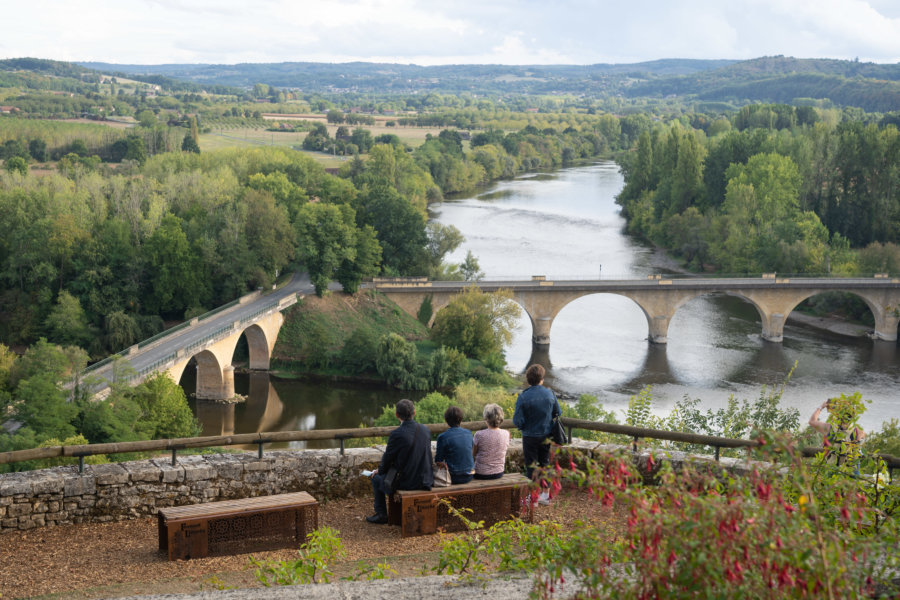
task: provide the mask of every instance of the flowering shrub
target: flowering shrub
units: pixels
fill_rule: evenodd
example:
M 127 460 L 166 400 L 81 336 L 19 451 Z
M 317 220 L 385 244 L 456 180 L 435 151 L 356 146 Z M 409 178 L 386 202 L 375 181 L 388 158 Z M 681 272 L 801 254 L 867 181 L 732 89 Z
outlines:
M 595 502 L 625 509 L 628 516 L 626 525 L 612 544 L 593 524 L 580 524 L 569 531 L 554 530 L 551 543 L 544 525 L 526 527 L 507 524 L 496 524 L 481 540 L 480 556 L 489 561 L 537 573 L 536 595 L 548 599 L 567 577 L 577 581 L 581 598 L 855 598 L 873 595 L 876 585 L 886 580 L 889 569 L 897 567 L 897 528 L 893 520 L 879 516 L 879 510 L 865 495 L 850 493 L 843 482 L 816 480 L 816 475 L 786 441 L 771 436 L 760 438 L 766 458 L 779 460 L 759 467 L 745 476 L 734 477 L 715 467 L 686 467 L 676 474 L 667 461 L 658 469 L 659 486 L 645 487 L 630 454 L 608 454 L 578 462 L 562 459 L 544 473 L 552 495 L 567 484 L 583 490 Z M 485 539 L 502 540 L 505 561 L 500 561 Z M 457 539 L 456 555 L 465 555 Z M 880 519 L 881 527 L 877 530 L 871 525 Z

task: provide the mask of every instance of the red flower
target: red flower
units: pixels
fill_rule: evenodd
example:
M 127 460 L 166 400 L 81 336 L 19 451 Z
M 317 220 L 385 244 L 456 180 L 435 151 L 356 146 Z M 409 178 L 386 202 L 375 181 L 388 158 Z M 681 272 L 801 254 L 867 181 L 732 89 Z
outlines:
M 672 550 L 669 555 L 667 559 L 668 564 L 671 565 L 677 560 L 677 558 L 674 552 L 674 550 Z

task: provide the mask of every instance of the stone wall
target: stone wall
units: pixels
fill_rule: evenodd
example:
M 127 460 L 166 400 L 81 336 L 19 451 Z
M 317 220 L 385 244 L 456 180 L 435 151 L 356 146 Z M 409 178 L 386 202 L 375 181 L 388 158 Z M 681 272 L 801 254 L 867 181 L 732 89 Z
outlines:
M 319 500 L 371 494 L 370 480 L 360 475 L 361 469 L 377 467 L 384 447 L 347 449 L 343 456 L 337 449 L 324 450 L 266 451 L 262 460 L 254 453 L 191 455 L 179 456 L 175 466 L 166 458 L 85 466 L 84 473 L 79 475 L 76 465 L 0 475 L 0 533 L 58 524 L 114 521 L 155 515 L 158 508 L 228 499 L 301 491 L 309 492 Z M 661 460 L 671 460 L 676 468 L 687 459 L 713 461 L 708 457 L 688 457 L 683 453 L 672 452 L 664 455 L 658 450 L 654 452 L 656 469 L 647 469 L 647 451 L 634 457 L 646 479 L 651 480 Z M 512 439 L 507 460 L 509 471 L 521 468 L 521 441 Z M 575 440 L 571 446 L 588 453 L 620 448 Z M 745 464 L 734 459 L 722 459 L 722 466 L 736 472 L 745 470 Z

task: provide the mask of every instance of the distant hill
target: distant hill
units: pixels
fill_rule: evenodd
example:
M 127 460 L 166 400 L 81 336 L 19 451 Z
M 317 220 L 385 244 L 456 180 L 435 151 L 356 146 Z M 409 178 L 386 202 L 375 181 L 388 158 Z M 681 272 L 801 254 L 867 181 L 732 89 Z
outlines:
M 134 75 L 160 75 L 201 84 L 216 84 L 248 88 L 257 83 L 286 88 L 298 88 L 307 91 L 353 91 L 365 93 L 406 93 L 422 91 L 492 93 L 599 93 L 613 91 L 631 77 L 661 77 L 694 74 L 727 66 L 736 61 L 721 60 L 665 59 L 650 62 L 630 64 L 564 65 L 457 65 L 425 66 L 359 62 L 343 63 L 321 63 L 299 62 L 223 65 L 198 64 L 132 65 L 101 63 L 79 63 L 85 67 L 105 71 L 118 71 Z
M 799 59 L 781 56 L 760 58 L 736 63 L 717 69 L 687 75 L 650 79 L 637 82 L 624 92 L 630 97 L 660 97 L 673 96 L 721 102 L 743 103 L 747 101 L 792 103 L 797 99 L 827 99 L 840 106 L 856 106 L 871 112 L 887 112 L 900 110 L 900 66 L 828 59 Z

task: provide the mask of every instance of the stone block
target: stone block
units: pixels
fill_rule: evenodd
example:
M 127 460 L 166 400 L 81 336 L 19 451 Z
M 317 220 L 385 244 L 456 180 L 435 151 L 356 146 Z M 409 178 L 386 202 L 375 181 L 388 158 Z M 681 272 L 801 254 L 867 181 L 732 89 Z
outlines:
M 37 474 L 32 481 L 33 495 L 61 493 L 64 485 L 62 476 L 57 473 L 42 471 L 33 471 Z
M 173 466 L 170 461 L 158 460 L 154 460 L 153 463 L 159 470 L 161 475 L 161 481 L 164 483 L 174 483 L 184 481 L 184 470 L 182 466 L 178 465 Z
M 35 528 L 37 525 L 34 519 L 30 517 L 20 517 L 18 520 L 18 529 L 23 530 L 29 530 Z
M 5 497 L 21 495 L 30 496 L 33 494 L 33 487 L 31 479 L 26 477 L 22 472 L 9 475 L 3 475 L 0 479 L 0 497 Z
M 7 508 L 7 515 L 11 517 L 21 517 L 21 516 L 30 514 L 34 511 L 30 502 L 24 502 L 22 503 L 17 503 L 12 505 Z
M 0 520 L 1 520 L 6 517 L 7 511 L 7 507 L 5 506 L 0 506 Z
M 53 513 L 60 511 L 61 505 L 62 504 L 58 501 L 52 501 L 48 503 L 48 512 Z
M 44 502 L 40 501 L 35 501 L 32 506 L 32 513 L 46 513 L 48 509 L 48 505 Z
M 99 465 L 90 465 L 90 474 L 96 478 L 97 485 L 106 486 L 128 483 L 129 478 L 129 474 L 127 470 L 118 464 L 101 464 Z
M 244 463 L 244 468 L 245 472 L 273 471 L 275 466 L 275 459 L 263 458 L 262 460 L 256 459 Z
M 124 467 L 128 471 L 131 482 L 160 482 L 162 479 L 162 474 L 158 466 L 151 461 L 147 460 L 127 463 L 124 463 Z
M 14 529 L 18 527 L 18 518 L 7 518 L 0 521 L 0 526 L 4 529 Z
M 207 458 L 207 462 L 215 469 L 219 478 L 231 480 L 240 479 L 245 468 L 240 460 L 227 455 L 215 455 Z
M 67 478 L 64 485 L 64 497 L 78 496 L 96 493 L 96 478 L 92 475 L 81 475 Z

